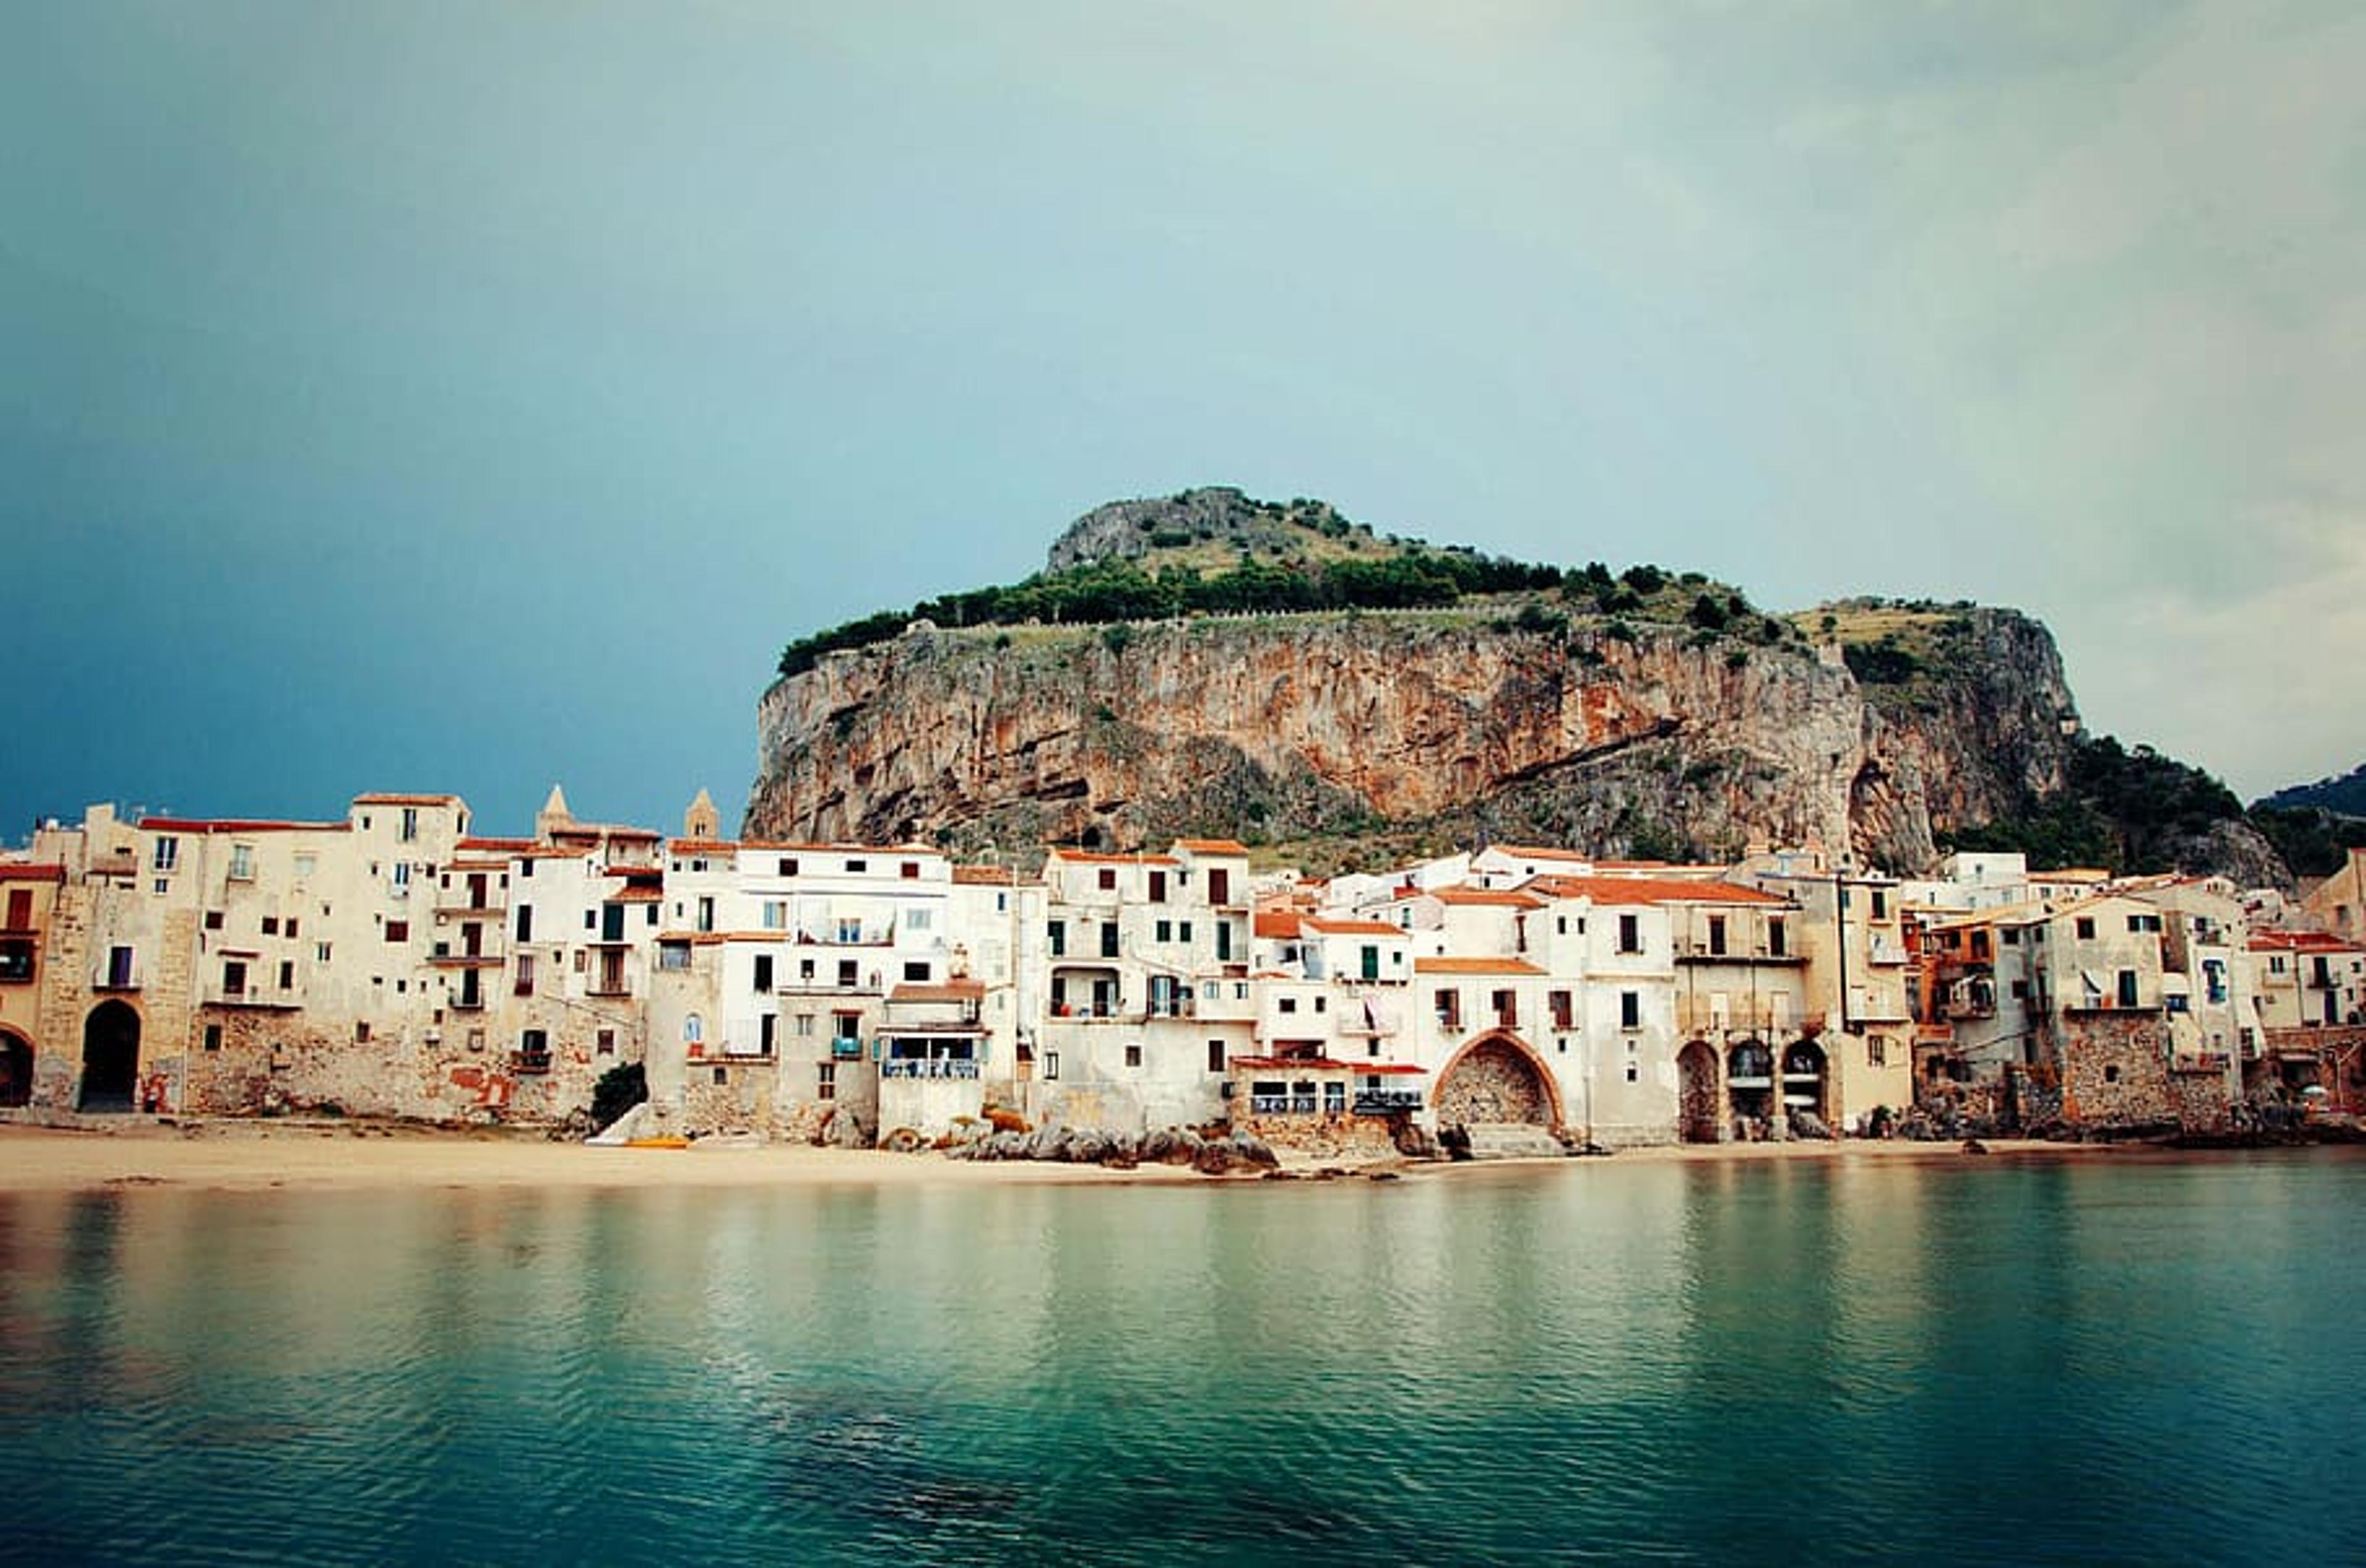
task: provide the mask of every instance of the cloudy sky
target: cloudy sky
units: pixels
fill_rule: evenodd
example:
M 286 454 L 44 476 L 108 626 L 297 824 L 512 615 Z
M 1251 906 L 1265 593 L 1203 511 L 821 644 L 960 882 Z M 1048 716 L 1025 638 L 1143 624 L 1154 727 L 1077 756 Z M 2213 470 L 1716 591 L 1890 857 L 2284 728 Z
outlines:
M 1784 608 L 1857 592 L 2015 604 L 2053 625 L 2090 724 L 2205 764 L 2247 796 L 2366 759 L 2366 17 L 2354 5 L 1336 3 L 914 4 L 0 0 L 0 613 L 16 653 L 0 691 L 0 838 L 99 798 L 201 814 L 335 816 L 359 789 L 456 789 L 491 829 L 520 829 L 554 779 L 584 814 L 671 825 L 702 784 L 734 818 L 755 767 L 753 707 L 783 641 L 869 610 L 1030 571 L 1064 523 L 1100 501 L 1211 482 L 1331 500 L 1359 522 L 1529 558 L 1700 568 Z

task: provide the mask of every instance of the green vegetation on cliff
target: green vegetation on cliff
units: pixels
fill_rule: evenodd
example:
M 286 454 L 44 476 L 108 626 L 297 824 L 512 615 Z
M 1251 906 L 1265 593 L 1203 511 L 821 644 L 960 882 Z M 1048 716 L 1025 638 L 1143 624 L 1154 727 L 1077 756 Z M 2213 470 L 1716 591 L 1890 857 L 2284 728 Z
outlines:
M 2077 744 L 2071 754 L 2067 787 L 2047 798 L 2029 801 L 2019 813 L 1940 835 L 1944 848 L 1969 851 L 2022 852 L 2039 867 L 2094 866 L 2143 874 L 2180 869 L 2191 846 L 2222 823 L 2240 823 L 2246 817 L 2233 792 L 2208 773 L 2140 745 L 2130 748 L 2105 735 Z
M 1237 505 L 1261 525 L 1220 568 L 1225 537 L 1144 517 L 1135 550 L 1031 576 L 1018 583 L 946 593 L 899 611 L 878 612 L 797 639 L 785 646 L 777 667 L 783 677 L 807 671 L 826 654 L 884 643 L 920 620 L 946 628 L 1039 624 L 1093 625 L 1209 615 L 1258 615 L 1445 608 L 1508 595 L 1530 598 L 1513 623 L 1525 631 L 1545 630 L 1555 611 L 1536 601 L 1549 596 L 1569 612 L 1686 625 L 1705 637 L 1734 635 L 1770 644 L 1789 635 L 1782 621 L 1757 615 L 1742 593 L 1696 574 L 1637 564 L 1616 575 L 1599 561 L 1576 570 L 1525 562 L 1391 537 L 1382 541 L 1319 503 L 1300 501 L 1284 507 L 1241 499 Z

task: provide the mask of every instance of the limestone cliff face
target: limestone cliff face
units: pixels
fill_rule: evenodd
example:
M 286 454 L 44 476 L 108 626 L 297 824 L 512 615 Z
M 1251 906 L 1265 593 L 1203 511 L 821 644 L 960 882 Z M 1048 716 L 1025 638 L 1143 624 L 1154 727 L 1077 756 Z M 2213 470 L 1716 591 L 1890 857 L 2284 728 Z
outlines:
M 1932 858 L 1932 829 L 2002 815 L 2026 795 L 2061 785 L 2075 714 L 2050 635 L 2011 612 L 1970 610 L 1977 655 L 1881 702 L 1838 661 L 1788 642 L 1765 647 L 1658 626 L 1526 630 L 1470 612 L 1204 618 L 1112 627 L 939 630 L 923 625 L 887 644 L 832 655 L 767 691 L 760 708 L 761 769 L 746 817 L 749 835 L 805 840 L 939 840 L 965 850 L 1065 842 L 1131 848 L 1181 834 L 1288 839 L 1414 824 L 1462 841 L 1475 836 L 1572 843 L 1606 855 L 1732 853 L 1752 840 L 1848 846 L 1865 861 L 1912 871 Z

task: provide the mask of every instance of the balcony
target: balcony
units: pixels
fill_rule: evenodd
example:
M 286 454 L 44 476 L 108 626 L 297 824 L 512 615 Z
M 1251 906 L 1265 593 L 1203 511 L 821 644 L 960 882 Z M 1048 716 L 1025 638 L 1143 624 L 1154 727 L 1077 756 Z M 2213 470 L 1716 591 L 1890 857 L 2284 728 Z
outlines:
M 962 1059 L 908 1060 L 889 1059 L 880 1064 L 882 1078 L 941 1079 L 977 1079 L 980 1076 L 980 1065 L 977 1061 Z
M 505 891 L 490 890 L 481 896 L 481 900 L 471 896 L 470 890 L 457 888 L 439 889 L 434 910 L 438 919 L 491 919 L 504 918 L 508 908 L 508 897 Z
M 834 1060 L 859 1060 L 862 1055 L 862 1043 L 859 1038 L 848 1037 L 834 1037 L 831 1042 L 831 1055 Z
M 1763 999 L 1753 1007 L 1745 998 L 1720 1010 L 1697 999 L 1680 1001 L 1677 1008 L 1677 1024 L 1680 1032 L 1689 1034 L 1716 1032 L 1754 1033 L 1786 1031 L 1799 1015 L 1791 1010 L 1775 1008 Z
M 268 992 L 259 985 L 250 985 L 235 989 L 219 985 L 206 987 L 200 997 L 201 1005 L 212 1007 L 292 1010 L 299 1009 L 303 1005 L 300 994 L 294 989 Z
M 523 1076 L 545 1075 L 551 1071 L 553 1057 L 548 1050 L 537 1051 L 515 1051 L 510 1056 L 510 1066 L 513 1073 Z
M 1697 938 L 1678 940 L 1673 945 L 1673 956 L 1679 964 L 1770 964 L 1787 965 L 1804 964 L 1804 955 L 1795 952 L 1774 952 L 1764 943 L 1744 946 L 1729 943 L 1719 949 Z
M 1252 1095 L 1251 1111 L 1255 1115 L 1312 1115 L 1319 1113 L 1319 1100 L 1316 1095 Z
M 2178 1074 L 2214 1076 L 2224 1074 L 2232 1064 L 2230 1054 L 2220 1052 L 2202 1052 L 2198 1053 L 2179 1053 L 2173 1058 L 2171 1071 Z
M 1358 1115 L 1380 1116 L 1421 1110 L 1424 1096 L 1417 1090 L 1367 1090 L 1358 1091 L 1353 1101 L 1354 1112 Z

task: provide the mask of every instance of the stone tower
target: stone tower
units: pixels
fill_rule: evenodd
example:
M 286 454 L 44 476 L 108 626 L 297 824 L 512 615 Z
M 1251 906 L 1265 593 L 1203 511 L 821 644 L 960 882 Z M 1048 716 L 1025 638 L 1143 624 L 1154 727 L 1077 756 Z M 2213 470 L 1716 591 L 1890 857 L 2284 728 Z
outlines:
M 684 813 L 682 837 L 694 840 L 715 840 L 719 835 L 719 816 L 707 790 L 702 787 Z

